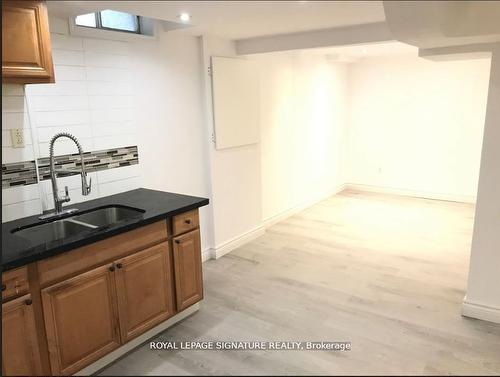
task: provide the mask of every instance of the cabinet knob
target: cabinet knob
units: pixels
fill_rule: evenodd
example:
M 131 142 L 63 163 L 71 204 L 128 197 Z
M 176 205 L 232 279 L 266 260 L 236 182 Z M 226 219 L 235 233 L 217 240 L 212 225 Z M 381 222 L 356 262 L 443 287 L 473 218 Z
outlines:
M 176 244 L 180 244 L 181 242 L 181 241 L 177 239 L 176 241 L 175 239 L 175 242 Z
M 31 305 L 32 304 L 32 300 L 30 299 L 26 299 L 25 302 L 26 305 Z
M 191 219 L 186 219 L 185 222 L 187 224 L 191 224 Z
M 115 266 L 119 269 L 121 269 L 123 267 L 122 264 L 123 263 L 119 263 Z
M 4 284 L 2 284 L 2 291 L 5 291 L 6 289 L 6 285 Z
M 110 266 L 109 269 L 109 271 L 113 272 L 115 269 L 115 267 L 114 266 Z

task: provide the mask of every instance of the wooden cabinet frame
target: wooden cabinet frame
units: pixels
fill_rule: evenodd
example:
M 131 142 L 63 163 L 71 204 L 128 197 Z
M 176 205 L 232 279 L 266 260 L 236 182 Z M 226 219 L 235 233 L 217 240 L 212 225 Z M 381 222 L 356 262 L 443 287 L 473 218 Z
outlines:
M 14 358 L 5 364 L 15 365 L 21 373 L 3 370 L 4 374 L 69 375 L 77 372 L 128 342 L 167 320 L 203 298 L 203 288 L 198 210 L 186 212 L 79 248 L 5 273 L 3 277 L 6 286 L 23 287 L 21 294 L 27 292 L 31 294 L 16 299 L 8 295 L 11 301 L 2 303 L 4 313 L 14 307 L 30 321 L 23 328 L 33 336 L 27 347 L 33 355 L 29 360 L 35 367 L 29 367 L 36 372 L 27 371 Z M 94 337 L 78 326 L 86 323 L 98 335 Z M 29 305 L 20 306 L 27 298 L 32 299 Z M 168 235 L 175 228 L 175 237 Z M 19 345 L 15 344 L 18 349 L 24 349 Z M 178 225 L 173 227 L 174 220 Z
M 3 0 L 2 5 L 2 82 L 23 84 L 36 83 L 55 83 L 47 9 L 44 1 L 21 0 Z M 26 34 L 29 30 L 33 34 Z

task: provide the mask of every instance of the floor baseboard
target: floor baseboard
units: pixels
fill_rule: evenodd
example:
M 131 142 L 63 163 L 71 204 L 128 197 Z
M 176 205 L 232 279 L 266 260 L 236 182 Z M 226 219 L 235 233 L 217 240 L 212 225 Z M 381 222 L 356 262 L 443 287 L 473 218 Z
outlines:
M 462 307 L 462 314 L 463 316 L 482 320 L 500 324 L 500 308 L 496 308 L 470 302 L 469 302 L 465 298 Z
M 475 204 L 476 200 L 475 196 L 458 195 L 438 193 L 432 192 L 412 190 L 402 189 L 380 186 L 367 185 L 363 184 L 349 183 L 345 185 L 346 189 L 359 191 L 372 192 L 404 196 L 414 197 L 428 199 L 449 201 L 467 203 Z
M 300 212 L 305 209 L 314 205 L 330 197 L 339 193 L 345 189 L 347 185 L 343 184 L 338 186 L 326 193 L 313 198 L 303 202 L 295 206 L 276 215 L 267 218 L 262 221 L 262 226 L 266 229 L 281 221 L 282 221 Z
M 213 259 L 217 259 L 237 248 L 265 234 L 265 230 L 263 226 L 259 226 L 241 235 L 234 238 L 215 248 L 210 249 L 210 257 Z

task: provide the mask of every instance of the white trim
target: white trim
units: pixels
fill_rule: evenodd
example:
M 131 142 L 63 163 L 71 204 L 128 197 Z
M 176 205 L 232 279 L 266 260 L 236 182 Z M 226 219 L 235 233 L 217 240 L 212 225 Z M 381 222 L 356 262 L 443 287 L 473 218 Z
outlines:
M 213 249 L 208 248 L 202 251 L 202 262 L 206 262 L 208 260 L 212 259 L 211 256 L 211 250 Z
M 349 183 L 344 187 L 351 190 L 371 192 L 388 194 L 421 198 L 439 200 L 450 201 L 475 204 L 476 200 L 476 196 L 458 195 L 414 190 L 394 188 L 388 187 L 368 185 L 364 184 Z
M 341 192 L 345 190 L 346 186 L 345 184 L 342 184 L 324 194 L 318 196 L 305 201 L 295 206 L 276 215 L 267 218 L 263 220 L 262 225 L 266 229 L 281 221 L 282 221 L 298 213 L 307 208 L 312 206 Z
M 217 259 L 239 247 L 265 234 L 265 228 L 261 225 L 257 227 L 224 243 L 214 248 L 210 249 L 210 255 L 212 259 Z
M 296 206 L 276 215 L 263 220 L 260 225 L 249 231 L 241 235 L 237 236 L 226 242 L 213 248 L 202 251 L 202 260 L 205 261 L 209 259 L 217 259 L 243 245 L 265 234 L 265 229 L 305 209 L 344 190 L 345 185 L 340 185 L 326 193 L 303 202 Z
M 93 363 L 74 374 L 76 376 L 86 376 L 94 374 L 105 367 L 125 354 L 131 351 L 154 336 L 175 324 L 176 323 L 199 310 L 200 304 L 196 303 L 178 314 L 158 325 L 136 338 L 132 340 L 115 350 Z
M 496 308 L 470 302 L 468 302 L 465 296 L 462 306 L 462 316 L 469 317 L 500 324 L 500 308 Z

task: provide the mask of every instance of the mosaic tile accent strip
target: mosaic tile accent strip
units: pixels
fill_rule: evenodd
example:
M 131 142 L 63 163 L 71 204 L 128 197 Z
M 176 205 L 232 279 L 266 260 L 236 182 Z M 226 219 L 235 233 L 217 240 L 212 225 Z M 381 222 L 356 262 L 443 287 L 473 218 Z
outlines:
M 87 172 L 92 172 L 105 170 L 138 164 L 138 150 L 137 146 L 128 146 L 84 153 L 84 162 Z M 2 164 L 2 188 L 7 188 L 20 185 L 27 185 L 37 183 L 37 175 L 35 161 L 25 161 L 16 163 Z M 55 156 L 55 166 L 58 177 L 70 176 L 80 174 L 81 165 L 80 156 L 77 152 L 73 154 Z M 40 181 L 50 179 L 50 159 L 47 157 L 37 159 L 38 165 L 38 173 Z
M 27 161 L 15 163 L 2 164 L 2 189 L 22 185 L 26 185 L 33 184 L 37 183 L 37 178 L 35 160 L 31 161 Z
M 105 170 L 127 166 L 138 164 L 138 151 L 137 146 L 123 147 L 84 153 L 84 162 L 87 172 L 92 172 Z M 77 152 L 73 154 L 57 156 L 55 158 L 55 167 L 58 177 L 70 176 L 80 174 L 81 164 L 80 156 Z M 50 159 L 46 157 L 38 159 L 38 168 L 40 181 L 50 179 Z

